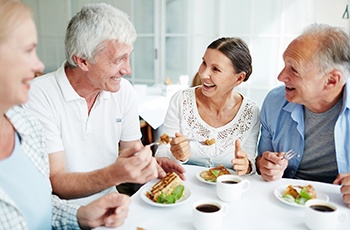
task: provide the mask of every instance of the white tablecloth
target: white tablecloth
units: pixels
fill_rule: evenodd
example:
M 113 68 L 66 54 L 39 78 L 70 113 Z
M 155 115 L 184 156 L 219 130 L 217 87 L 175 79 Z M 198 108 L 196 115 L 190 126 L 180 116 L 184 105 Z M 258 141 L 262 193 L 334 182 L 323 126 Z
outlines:
M 149 124 L 153 129 L 157 129 L 158 128 L 163 124 L 169 104 L 170 99 L 171 98 L 160 95 L 146 95 L 138 97 L 138 99 L 139 107 L 138 105 L 139 116 Z
M 227 205 L 229 210 L 227 215 L 224 220 L 224 229 L 250 230 L 254 229 L 265 230 L 269 230 L 274 229 L 283 230 L 308 229 L 304 224 L 304 209 L 299 207 L 294 207 L 283 203 L 275 197 L 274 190 L 283 185 L 306 183 L 305 182 L 292 179 L 283 179 L 273 182 L 265 182 L 259 175 L 243 176 L 251 182 L 250 189 L 242 195 L 241 199 L 232 203 L 227 203 L 220 201 L 215 192 L 215 185 L 206 184 L 200 181 L 196 177 L 196 173 L 205 169 L 197 166 L 185 166 L 187 179 L 184 184 L 191 190 L 192 194 L 188 201 L 181 205 L 170 208 L 154 207 L 142 200 L 140 196 L 141 188 L 134 196 L 133 194 L 128 216 L 123 226 L 116 228 L 122 230 L 136 230 L 138 226 L 148 230 L 193 230 L 192 221 L 192 206 L 197 200 L 208 199 L 219 201 Z M 309 181 L 317 191 L 321 191 L 329 196 L 330 201 L 336 204 L 340 209 L 345 211 L 350 215 L 350 210 L 341 199 L 340 186 L 329 184 Z M 350 218 L 346 222 L 336 227 L 340 230 L 350 230 Z M 100 229 L 108 229 L 101 227 Z

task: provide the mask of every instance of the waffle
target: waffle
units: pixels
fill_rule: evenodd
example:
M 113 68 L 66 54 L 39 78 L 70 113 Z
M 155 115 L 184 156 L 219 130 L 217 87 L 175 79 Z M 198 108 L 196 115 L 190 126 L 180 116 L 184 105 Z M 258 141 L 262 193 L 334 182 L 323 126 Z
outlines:
M 171 194 L 176 187 L 180 185 L 182 185 L 182 181 L 178 175 L 174 172 L 170 173 L 167 173 L 165 177 L 154 185 L 151 190 L 151 192 L 149 192 L 146 194 L 148 198 L 149 198 L 156 202 L 161 193 L 163 193 L 166 195 L 167 195 Z

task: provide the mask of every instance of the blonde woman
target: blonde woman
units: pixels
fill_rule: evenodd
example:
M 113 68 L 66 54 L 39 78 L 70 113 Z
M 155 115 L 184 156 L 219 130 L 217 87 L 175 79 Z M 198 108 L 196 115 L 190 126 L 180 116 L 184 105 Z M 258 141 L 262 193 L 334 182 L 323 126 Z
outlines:
M 32 117 L 19 105 L 25 103 L 28 99 L 28 91 L 30 87 L 30 83 L 36 72 L 41 72 L 44 67 L 36 53 L 37 39 L 36 28 L 31 16 L 30 10 L 19 1 L 13 0 L 0 0 L 0 69 L 3 69 L 0 73 L 0 229 L 71 229 L 92 228 L 103 225 L 113 227 L 120 226 L 123 222 L 127 215 L 130 198 L 125 195 L 114 193 L 104 197 L 86 206 L 81 206 L 64 201 L 53 195 L 49 177 L 49 165 L 40 123 Z

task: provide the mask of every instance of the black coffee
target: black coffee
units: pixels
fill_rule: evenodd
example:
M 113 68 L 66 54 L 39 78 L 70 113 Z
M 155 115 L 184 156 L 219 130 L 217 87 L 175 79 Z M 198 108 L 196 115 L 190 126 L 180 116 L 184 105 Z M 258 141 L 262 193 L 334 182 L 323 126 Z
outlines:
M 320 205 L 312 205 L 309 207 L 317 211 L 324 212 L 331 212 L 335 211 L 334 209 L 328 206 Z
M 197 205 L 196 209 L 202 212 L 210 213 L 219 211 L 221 209 L 218 206 L 210 204 L 203 204 L 198 206 Z
M 239 182 L 231 180 L 224 180 L 226 181 L 222 181 L 222 183 L 231 184 L 235 184 L 239 183 Z

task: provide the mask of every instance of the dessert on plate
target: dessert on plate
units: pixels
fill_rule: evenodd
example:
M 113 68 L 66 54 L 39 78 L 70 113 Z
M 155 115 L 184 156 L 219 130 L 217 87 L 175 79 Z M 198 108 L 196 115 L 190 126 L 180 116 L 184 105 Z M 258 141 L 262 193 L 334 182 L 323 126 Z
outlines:
M 165 177 L 152 186 L 151 191 L 146 192 L 146 196 L 153 201 L 159 203 L 174 203 L 182 197 L 184 190 L 183 182 L 179 176 L 174 172 L 170 173 L 167 173 Z
M 288 201 L 293 203 L 294 202 L 298 204 L 305 204 L 306 201 L 310 199 L 314 199 L 317 198 L 316 193 L 316 192 L 313 186 L 309 184 L 309 185 L 304 186 L 296 185 L 288 185 L 287 189 L 286 187 L 283 193 L 282 198 Z
M 216 167 L 212 168 L 211 168 L 208 170 L 203 171 L 200 173 L 200 177 L 207 181 L 216 182 L 217 177 L 221 176 L 222 175 L 226 175 L 231 174 L 228 169 L 227 169 L 222 165 L 221 164 Z

